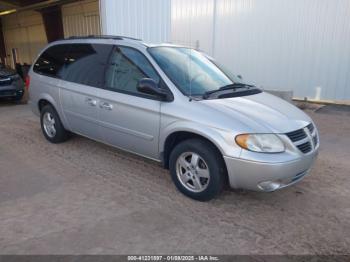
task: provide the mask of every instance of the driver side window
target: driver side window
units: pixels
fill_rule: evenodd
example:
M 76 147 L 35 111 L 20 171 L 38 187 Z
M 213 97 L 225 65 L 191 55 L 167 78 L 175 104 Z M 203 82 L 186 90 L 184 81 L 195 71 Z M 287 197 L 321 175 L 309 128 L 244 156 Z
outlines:
M 144 55 L 140 52 L 132 48 L 126 47 L 116 47 L 111 56 L 109 62 L 107 66 L 106 75 L 106 89 L 119 92 L 133 94 L 141 94 L 137 89 L 137 84 L 140 79 L 145 78 L 151 78 L 159 84 L 159 77 L 150 63 Z

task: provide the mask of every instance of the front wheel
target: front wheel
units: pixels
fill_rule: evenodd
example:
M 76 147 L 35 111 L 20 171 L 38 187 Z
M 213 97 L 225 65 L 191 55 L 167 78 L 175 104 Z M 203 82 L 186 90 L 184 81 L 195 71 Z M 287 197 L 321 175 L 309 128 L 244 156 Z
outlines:
M 20 104 L 22 100 L 23 96 L 23 94 L 19 95 L 18 95 L 12 98 L 12 101 L 16 104 Z
M 178 144 L 173 150 L 170 155 L 170 171 L 173 181 L 180 192 L 193 199 L 201 201 L 206 201 L 210 200 L 216 196 L 222 191 L 225 179 L 225 173 L 226 171 L 224 162 L 219 152 L 213 145 L 206 141 L 201 139 L 189 139 Z

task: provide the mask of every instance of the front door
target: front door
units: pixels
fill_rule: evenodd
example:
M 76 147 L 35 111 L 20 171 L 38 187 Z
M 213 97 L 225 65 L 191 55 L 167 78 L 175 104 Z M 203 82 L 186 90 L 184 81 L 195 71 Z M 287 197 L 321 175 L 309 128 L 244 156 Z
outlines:
M 99 91 L 99 100 L 101 133 L 105 142 L 112 145 L 150 158 L 159 159 L 158 148 L 158 142 L 160 122 L 160 106 L 161 102 L 155 97 L 138 92 L 137 87 L 138 81 L 143 78 L 151 78 L 158 82 L 160 78 L 146 57 L 138 50 L 128 47 L 117 46 L 113 51 L 106 69 L 106 73 L 105 88 Z

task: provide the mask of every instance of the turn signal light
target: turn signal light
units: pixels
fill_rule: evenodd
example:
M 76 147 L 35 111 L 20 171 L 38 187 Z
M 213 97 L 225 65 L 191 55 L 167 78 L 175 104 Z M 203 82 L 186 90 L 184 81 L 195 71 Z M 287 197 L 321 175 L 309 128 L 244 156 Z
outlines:
M 248 149 L 247 140 L 248 142 L 249 134 L 243 134 L 238 136 L 237 135 L 236 140 L 237 144 L 241 147 L 245 149 Z

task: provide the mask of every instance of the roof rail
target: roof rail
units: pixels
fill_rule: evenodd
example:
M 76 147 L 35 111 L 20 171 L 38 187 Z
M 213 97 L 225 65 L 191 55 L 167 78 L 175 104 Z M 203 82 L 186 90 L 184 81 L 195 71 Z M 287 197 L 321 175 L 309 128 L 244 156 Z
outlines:
M 65 40 L 78 39 L 111 39 L 120 40 L 127 39 L 141 41 L 143 40 L 139 39 L 130 37 L 123 36 L 105 35 L 89 35 L 87 36 L 72 36 L 65 39 Z

